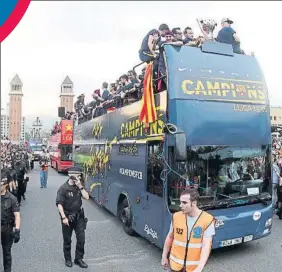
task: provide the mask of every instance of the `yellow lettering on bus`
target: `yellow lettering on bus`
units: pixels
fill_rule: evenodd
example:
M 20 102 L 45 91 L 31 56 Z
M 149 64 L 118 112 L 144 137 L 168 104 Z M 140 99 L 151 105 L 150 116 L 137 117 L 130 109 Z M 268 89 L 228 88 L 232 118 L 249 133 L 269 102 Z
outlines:
M 181 87 L 184 93 L 189 94 L 187 95 L 191 95 L 195 93 L 195 90 L 191 90 L 193 91 L 189 90 L 189 89 L 187 85 L 190 84 L 188 85 L 192 85 L 194 82 L 190 80 L 184 80 L 182 83 Z
M 138 134 L 142 135 L 142 131 L 143 123 L 141 123 L 137 118 L 136 123 L 136 127 L 135 132 L 136 130 L 136 135 L 140 135 Z
M 214 86 L 213 83 L 211 81 L 207 81 L 206 83 L 207 85 L 207 89 L 210 90 L 220 90 L 220 86 L 219 82 L 214 82 Z
M 219 85 L 221 85 L 221 89 L 224 90 L 228 90 L 228 92 L 231 88 L 231 87 L 228 83 L 224 82 L 220 82 L 222 83 Z
M 121 138 L 125 138 L 123 130 L 124 130 L 124 126 L 125 126 L 123 122 L 120 127 L 120 132 Z
M 196 95 L 201 95 L 202 94 L 206 96 L 207 95 L 207 91 L 203 90 L 197 90 L 196 93 Z
M 159 119 L 158 121 L 157 119 L 158 125 L 158 129 L 157 134 L 162 134 L 163 132 L 163 128 L 164 124 L 163 120 Z
M 258 95 L 256 90 L 248 90 L 248 97 L 251 99 L 258 99 Z
M 258 99 L 265 101 L 266 100 L 265 93 L 263 91 L 259 90 L 257 91 L 258 93 Z
M 130 121 L 128 126 L 129 134 L 130 138 L 132 135 L 133 137 L 136 136 L 135 126 L 136 128 L 135 123 L 135 121 L 131 121 L 131 123 Z
M 198 91 L 203 90 L 204 92 L 205 88 L 204 85 L 202 81 L 198 80 L 197 82 L 196 89 Z

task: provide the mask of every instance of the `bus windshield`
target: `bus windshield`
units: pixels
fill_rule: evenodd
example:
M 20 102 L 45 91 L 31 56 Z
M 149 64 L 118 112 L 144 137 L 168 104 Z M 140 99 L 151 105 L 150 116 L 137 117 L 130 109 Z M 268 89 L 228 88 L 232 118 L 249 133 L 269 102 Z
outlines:
M 270 170 L 269 149 L 266 145 L 259 148 L 249 148 L 225 146 L 192 146 L 187 148 L 187 162 L 174 163 L 173 169 L 177 171 L 182 177 L 172 174 L 168 174 L 168 194 L 169 200 L 176 204 L 179 201 L 180 195 L 186 186 L 194 185 L 198 188 L 200 195 L 199 204 L 210 204 L 218 202 L 222 200 L 232 200 L 255 195 L 259 195 L 263 193 L 269 193 L 270 189 L 269 183 L 271 174 Z
M 37 151 L 43 151 L 43 146 L 30 146 L 30 148 L 32 152 Z
M 61 161 L 72 161 L 72 145 L 60 145 L 61 155 Z

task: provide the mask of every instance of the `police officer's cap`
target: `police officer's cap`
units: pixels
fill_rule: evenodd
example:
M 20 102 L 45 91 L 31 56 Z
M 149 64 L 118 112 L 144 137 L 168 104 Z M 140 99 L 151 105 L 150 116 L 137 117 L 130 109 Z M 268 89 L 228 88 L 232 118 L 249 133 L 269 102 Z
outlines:
M 82 174 L 83 172 L 82 168 L 77 166 L 73 166 L 75 167 L 70 167 L 68 170 L 68 174 L 69 176 L 78 175 Z

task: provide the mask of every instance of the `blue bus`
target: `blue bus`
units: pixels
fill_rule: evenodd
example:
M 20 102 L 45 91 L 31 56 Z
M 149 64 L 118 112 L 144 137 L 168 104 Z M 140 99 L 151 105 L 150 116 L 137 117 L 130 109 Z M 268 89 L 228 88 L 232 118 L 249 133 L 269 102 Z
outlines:
M 213 240 L 213 249 L 248 242 L 268 236 L 271 232 L 272 225 L 271 182 L 271 131 L 268 93 L 263 74 L 255 57 L 246 55 L 233 53 L 231 45 L 207 41 L 200 48 L 187 46 L 177 47 L 170 45 L 164 46 L 164 55 L 167 72 L 167 87 L 165 91 L 155 94 L 157 119 L 147 130 L 139 120 L 141 101 L 135 102 L 103 115 L 76 125 L 74 131 L 74 164 L 83 166 L 85 178 L 85 186 L 95 201 L 120 218 L 124 231 L 130 235 L 137 233 L 162 249 L 173 214 L 179 210 L 180 194 L 188 186 L 197 186 L 200 194 L 199 207 L 213 214 L 216 219 L 216 234 Z
M 33 141 L 31 142 L 29 142 L 29 148 L 31 151 L 34 157 L 34 161 L 39 161 L 43 155 L 44 154 L 44 150 L 46 147 L 47 146 L 41 143 L 42 142 Z

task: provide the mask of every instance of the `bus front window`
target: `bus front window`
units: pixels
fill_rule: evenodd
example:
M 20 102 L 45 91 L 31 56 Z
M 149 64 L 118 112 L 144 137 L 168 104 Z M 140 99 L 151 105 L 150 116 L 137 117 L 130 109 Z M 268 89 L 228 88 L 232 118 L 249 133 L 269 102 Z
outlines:
M 192 185 L 199 189 L 200 196 L 199 204 L 202 205 L 217 203 L 222 200 L 238 199 L 246 196 L 257 195 L 270 192 L 271 171 L 270 170 L 270 149 L 265 146 L 258 148 L 250 148 L 226 146 L 192 146 L 187 148 L 187 161 L 179 163 L 171 161 L 173 167 L 182 177 L 170 172 L 168 176 L 168 201 L 172 206 L 178 204 L 181 192 L 187 187 Z
M 30 148 L 32 152 L 39 151 L 43 151 L 43 147 L 41 146 L 31 146 Z
M 72 145 L 60 145 L 61 155 L 61 161 L 72 161 Z

